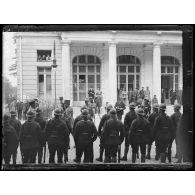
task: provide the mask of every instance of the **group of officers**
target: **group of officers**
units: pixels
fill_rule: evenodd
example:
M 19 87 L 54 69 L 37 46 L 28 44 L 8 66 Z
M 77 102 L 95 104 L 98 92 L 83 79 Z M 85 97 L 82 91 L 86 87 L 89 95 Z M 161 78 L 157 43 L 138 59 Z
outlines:
M 122 121 L 123 109 L 119 109 L 121 105 L 118 101 L 114 107 L 109 103 L 106 108 L 107 112 L 101 119 L 97 129 L 89 113 L 88 107 L 86 105 L 81 108 L 81 114 L 75 118 L 74 123 L 71 125 L 69 118 L 63 110 L 57 107 L 54 111 L 54 117 L 47 121 L 43 118 L 41 109 L 38 107 L 34 110 L 30 109 L 27 113 L 27 120 L 21 125 L 20 121 L 16 119 L 16 112 L 12 111 L 8 114 L 4 114 L 3 119 L 3 157 L 5 164 L 9 164 L 12 156 L 13 164 L 16 164 L 17 151 L 18 145 L 20 148 L 22 159 L 22 163 L 36 163 L 36 158 L 38 155 L 38 163 L 45 163 L 46 143 L 48 144 L 49 154 L 49 163 L 55 163 L 55 155 L 57 152 L 57 163 L 64 163 L 68 162 L 68 152 L 70 140 L 70 134 L 73 136 L 76 150 L 76 157 L 74 161 L 79 164 L 84 153 L 84 163 L 93 163 L 94 157 L 93 143 L 99 136 L 100 140 L 100 156 L 96 160 L 101 162 L 110 163 L 117 163 L 117 152 L 119 153 L 118 162 L 123 161 L 127 161 L 129 147 L 131 144 L 132 152 L 132 163 L 135 163 L 137 158 L 139 158 L 139 149 L 141 152 L 141 162 L 144 163 L 146 159 L 151 159 L 151 151 L 152 143 L 155 142 L 156 150 L 155 160 L 160 160 L 161 163 L 165 163 L 167 157 L 169 162 L 171 162 L 171 151 L 174 138 L 176 141 L 176 146 L 178 146 L 177 132 L 177 128 L 180 118 L 181 118 L 180 105 L 174 105 L 174 113 L 170 117 L 165 113 L 166 109 L 166 104 L 153 104 L 151 113 L 151 108 L 146 98 L 144 105 L 138 105 L 132 101 L 129 105 L 129 111 L 124 118 L 124 124 Z M 120 158 L 120 147 L 125 139 L 124 157 Z M 179 151 L 179 147 L 177 147 L 177 154 L 178 162 L 181 162 L 181 156 Z M 103 154 L 105 150 L 105 157 L 103 160 Z

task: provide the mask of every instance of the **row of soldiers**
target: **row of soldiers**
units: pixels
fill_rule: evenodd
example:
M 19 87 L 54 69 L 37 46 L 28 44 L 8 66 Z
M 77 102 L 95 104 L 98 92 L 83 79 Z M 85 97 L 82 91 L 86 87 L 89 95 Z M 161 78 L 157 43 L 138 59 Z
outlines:
M 116 109 L 109 105 L 107 107 L 107 114 L 103 115 L 97 130 L 96 127 L 89 114 L 88 108 L 84 105 L 81 109 L 81 114 L 75 118 L 73 126 L 70 123 L 66 115 L 65 116 L 60 108 L 54 110 L 54 117 L 47 122 L 41 115 L 41 111 L 38 107 L 36 110 L 36 117 L 34 112 L 30 110 L 27 114 L 27 121 L 25 121 L 23 125 L 15 118 L 16 113 L 12 110 L 11 117 L 5 113 L 4 117 L 3 138 L 3 156 L 6 164 L 10 163 L 11 155 L 13 158 L 13 163 L 16 163 L 16 157 L 18 145 L 20 145 L 21 154 L 23 163 L 35 163 L 37 154 L 38 154 L 38 163 L 42 163 L 42 157 L 44 160 L 45 158 L 46 141 L 47 142 L 49 151 L 49 163 L 55 163 L 55 155 L 57 151 L 58 163 L 62 163 L 64 158 L 65 164 L 68 160 L 68 153 L 70 138 L 70 134 L 73 136 L 76 148 L 76 158 L 73 160 L 77 163 L 81 163 L 81 158 L 84 152 L 84 163 L 93 163 L 94 156 L 93 153 L 93 143 L 99 136 L 100 140 L 100 157 L 95 160 L 103 161 L 103 153 L 105 149 L 104 163 L 117 162 L 117 152 L 125 138 L 125 147 L 124 156 L 119 160 L 127 161 L 127 156 L 130 144 L 132 148 L 132 162 L 136 163 L 136 156 L 140 147 L 141 153 L 141 162 L 144 163 L 146 158 L 150 159 L 150 152 L 153 141 L 155 141 L 156 149 L 156 160 L 160 159 L 163 164 L 166 160 L 166 155 L 171 163 L 171 149 L 173 141 L 176 137 L 176 132 L 178 121 L 181 115 L 179 105 L 174 106 L 175 112 L 171 117 L 165 115 L 166 105 L 162 104 L 160 106 L 156 104 L 153 105 L 153 112 L 147 118 L 144 110 L 141 106 L 135 111 L 136 104 L 132 102 L 129 106 L 130 110 L 125 116 L 124 124 L 118 119 Z M 44 159 L 43 157 L 43 148 L 44 149 Z M 147 149 L 147 157 L 146 154 L 146 145 Z

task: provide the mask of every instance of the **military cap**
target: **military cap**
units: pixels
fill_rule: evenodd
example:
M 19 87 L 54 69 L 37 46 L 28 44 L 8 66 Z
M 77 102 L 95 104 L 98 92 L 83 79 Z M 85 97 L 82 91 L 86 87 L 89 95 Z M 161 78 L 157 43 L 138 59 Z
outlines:
M 82 115 L 83 115 L 87 116 L 89 113 L 90 112 L 86 109 L 83 109 L 82 111 Z
M 8 121 L 10 119 L 10 115 L 8 114 L 4 114 L 3 117 L 4 122 Z
M 35 110 L 37 114 L 41 113 L 42 112 L 40 108 L 36 108 L 36 110 Z
M 35 115 L 35 113 L 34 112 L 30 110 L 31 111 L 28 111 L 26 116 L 30 118 L 30 117 L 34 117 Z
M 142 108 L 138 108 L 136 112 L 138 115 L 142 115 L 143 117 L 144 113 L 144 110 Z
M 132 101 L 129 105 L 130 108 L 135 108 L 136 106 L 137 105 L 133 102 Z
M 164 110 L 165 112 L 166 108 L 166 104 L 161 104 L 159 107 L 160 110 Z
M 62 112 L 60 108 L 56 108 L 54 111 L 54 115 L 62 115 Z
M 114 107 L 110 104 L 108 104 L 106 108 L 108 110 L 110 110 Z
M 116 115 L 116 109 L 112 108 L 109 113 L 112 115 Z
M 159 108 L 159 104 L 155 103 L 154 103 L 152 107 L 155 108 Z
M 175 104 L 177 105 L 174 105 L 174 109 L 180 110 L 179 109 L 182 107 L 178 104 Z
M 82 106 L 81 109 L 81 113 L 82 111 L 83 110 L 88 108 L 86 106 Z
M 9 113 L 13 116 L 16 116 L 16 111 L 12 111 Z

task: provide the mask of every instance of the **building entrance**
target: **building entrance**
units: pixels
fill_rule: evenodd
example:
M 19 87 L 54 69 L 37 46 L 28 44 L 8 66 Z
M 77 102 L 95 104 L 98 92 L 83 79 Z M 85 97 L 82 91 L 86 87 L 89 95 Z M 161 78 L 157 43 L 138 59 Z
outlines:
M 98 88 L 101 90 L 100 73 L 101 64 L 100 60 L 97 56 L 87 55 L 82 55 L 80 56 L 76 56 L 73 60 L 72 65 L 73 63 L 73 105 L 76 106 L 82 106 L 84 101 L 87 96 L 88 98 L 88 92 L 90 88 L 93 88 L 95 92 L 96 92 Z

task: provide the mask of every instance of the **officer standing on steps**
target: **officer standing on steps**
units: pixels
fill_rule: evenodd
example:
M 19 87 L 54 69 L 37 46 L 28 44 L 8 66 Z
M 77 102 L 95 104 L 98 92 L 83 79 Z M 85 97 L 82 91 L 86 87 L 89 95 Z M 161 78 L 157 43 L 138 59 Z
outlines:
M 16 119 L 16 111 L 11 111 L 10 113 L 11 115 L 11 119 L 10 117 L 9 123 L 15 130 L 17 134 L 18 137 L 18 139 L 21 131 L 21 122 L 20 121 Z M 17 148 L 15 154 L 14 152 L 12 158 L 13 156 L 13 164 L 16 164 L 17 152 Z
M 131 144 L 132 150 L 132 163 L 135 163 L 136 159 L 136 154 L 138 151 L 138 150 L 140 146 L 141 154 L 141 163 L 145 163 L 146 145 L 147 144 L 148 144 L 151 138 L 151 129 L 148 121 L 144 116 L 144 110 L 141 108 L 140 107 L 137 111 L 137 116 L 139 116 L 135 119 L 133 121 L 130 128 L 129 133 L 129 143 Z
M 27 114 L 27 121 L 22 125 L 20 137 L 20 147 L 24 156 L 23 163 L 35 163 L 36 161 L 36 156 L 39 149 L 41 145 L 42 139 L 42 134 L 40 125 L 36 122 L 34 121 L 35 113 L 31 111 L 28 111 Z
M 105 148 L 105 158 L 104 163 L 112 163 L 110 162 L 116 163 L 117 161 L 117 151 L 119 144 L 120 146 L 124 139 L 124 129 L 123 125 L 121 121 L 117 119 L 116 112 L 116 110 L 115 109 L 111 109 L 109 115 L 110 113 L 110 119 L 108 119 L 105 123 L 101 138 L 104 144 Z
M 122 115 L 124 114 L 124 110 L 126 109 L 125 105 L 121 97 L 120 100 L 116 102 L 115 106 L 114 107 L 116 110 L 117 116 L 119 120 L 122 120 Z
M 181 118 L 181 114 L 180 110 L 181 106 L 179 104 L 175 104 L 177 105 L 174 105 L 174 112 L 170 117 L 173 125 L 174 135 L 173 139 L 170 141 L 168 148 L 168 158 L 169 162 L 171 162 L 171 158 L 172 150 L 171 152 L 172 148 L 172 144 L 175 138 L 176 144 L 176 158 L 177 156 L 177 149 L 178 149 L 177 145 L 176 132 L 179 121 L 180 116 Z
M 173 129 L 172 122 L 170 118 L 170 117 L 165 114 L 166 106 L 165 104 L 161 104 L 159 108 L 159 115 L 160 116 L 156 117 L 154 124 L 154 139 L 156 142 L 157 150 L 159 151 L 160 155 L 161 164 L 166 162 L 166 152 L 168 148 L 168 146 L 170 142 L 173 138 L 173 133 L 174 135 Z
M 125 145 L 124 154 L 123 158 L 120 159 L 123 161 L 127 161 L 127 156 L 129 149 L 129 143 L 128 139 L 129 131 L 132 121 L 137 118 L 137 116 L 135 110 L 136 105 L 133 101 L 131 104 L 130 102 L 129 108 L 130 108 L 129 112 L 125 115 L 124 121 L 125 137 Z
M 103 157 L 102 159 L 104 150 L 104 145 L 102 141 L 101 136 L 103 128 L 104 125 L 106 121 L 110 118 L 109 111 L 113 108 L 111 104 L 108 104 L 106 108 L 107 112 L 107 113 L 103 115 L 99 124 L 98 129 L 98 136 L 100 139 L 100 146 L 99 144 L 100 150 L 100 154 L 99 158 L 95 159 L 98 161 L 101 162 L 103 161 Z
M 157 116 L 159 115 L 158 112 L 159 105 L 156 103 L 154 104 L 153 105 L 153 112 L 149 115 L 148 119 L 151 127 L 152 128 L 152 132 L 153 132 L 154 122 Z M 151 137 L 151 142 L 146 146 L 148 146 L 147 148 L 147 152 L 146 159 L 150 159 L 149 160 L 151 159 L 150 152 L 151 154 L 151 149 L 153 140 Z M 156 153 L 155 160 L 158 160 L 159 158 L 159 152 L 157 150 L 157 146 L 156 148 Z M 155 145 L 156 147 L 156 144 Z
M 66 147 L 68 142 L 69 144 L 69 131 L 67 126 L 65 122 L 61 119 L 61 115 L 62 115 L 61 111 L 58 107 L 54 112 L 54 118 L 50 119 L 46 126 L 46 141 L 48 142 L 49 154 L 49 163 L 55 163 L 55 154 L 57 150 L 58 162 L 58 163 L 62 163 L 63 156 L 65 145 Z
M 93 151 L 92 153 L 93 147 L 93 143 L 97 138 L 97 130 L 94 123 L 90 120 L 88 118 L 88 114 L 89 114 L 87 109 L 83 109 L 85 110 L 82 110 L 83 119 L 77 123 L 75 129 L 74 134 L 74 138 L 76 146 L 77 151 L 76 155 L 76 159 L 75 161 L 76 163 L 80 163 L 81 162 L 81 158 L 84 152 L 84 161 L 82 162 L 86 163 L 93 162 Z
M 42 138 L 40 147 L 38 151 L 38 163 L 41 164 L 42 162 L 43 151 L 43 147 L 44 147 L 46 143 L 45 138 L 45 133 L 46 121 L 42 116 L 41 114 L 42 112 L 40 108 L 36 108 L 36 113 L 35 122 L 36 122 L 40 125 L 41 129 Z

